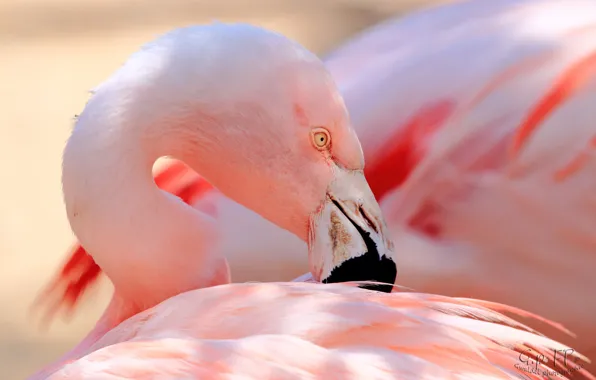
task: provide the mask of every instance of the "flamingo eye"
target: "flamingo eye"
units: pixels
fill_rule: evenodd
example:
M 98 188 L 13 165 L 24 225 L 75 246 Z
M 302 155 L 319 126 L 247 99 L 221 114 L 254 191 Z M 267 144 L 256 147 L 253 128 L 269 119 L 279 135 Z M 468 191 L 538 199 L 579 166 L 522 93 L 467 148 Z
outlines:
M 329 133 L 326 129 L 322 128 L 314 128 L 311 133 L 313 143 L 317 149 L 322 150 L 327 149 L 331 142 L 331 138 Z

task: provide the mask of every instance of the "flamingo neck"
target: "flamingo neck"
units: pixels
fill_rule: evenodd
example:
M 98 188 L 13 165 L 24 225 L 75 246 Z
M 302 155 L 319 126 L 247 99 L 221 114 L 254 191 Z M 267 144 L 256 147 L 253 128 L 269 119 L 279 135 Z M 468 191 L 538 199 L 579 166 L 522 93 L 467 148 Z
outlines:
M 196 141 L 189 136 L 182 124 L 188 121 L 167 117 L 178 114 L 168 107 L 161 110 L 148 108 L 136 114 L 128 115 L 130 106 L 120 109 L 119 94 L 108 89 L 94 96 L 80 117 L 65 149 L 63 168 L 63 188 L 69 223 L 82 244 L 113 283 L 116 293 L 133 304 L 135 310 L 143 310 L 179 293 L 217 282 L 228 282 L 230 278 L 221 274 L 222 258 L 215 254 L 218 235 L 212 218 L 193 209 L 178 198 L 158 189 L 152 177 L 152 166 L 159 157 L 171 155 L 187 163 L 198 173 L 204 169 L 203 162 L 207 161 L 206 153 L 194 149 Z M 206 122 L 201 128 L 213 127 Z

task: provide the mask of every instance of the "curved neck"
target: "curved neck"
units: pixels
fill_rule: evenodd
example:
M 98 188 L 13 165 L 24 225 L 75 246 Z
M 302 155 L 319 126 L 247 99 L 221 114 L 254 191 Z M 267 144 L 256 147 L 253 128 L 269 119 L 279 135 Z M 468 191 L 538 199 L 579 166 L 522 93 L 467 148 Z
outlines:
M 211 217 L 198 212 L 175 197 L 158 189 L 153 180 L 152 166 L 160 156 L 171 155 L 187 163 L 198 172 L 205 157 L 193 148 L 179 121 L 163 119 L 149 107 L 143 114 L 131 115 L 113 108 L 117 95 L 105 91 L 91 99 L 85 111 L 80 117 L 65 149 L 63 168 L 63 188 L 69 223 L 82 244 L 112 281 L 118 294 L 124 298 L 139 303 L 136 308 L 143 310 L 183 291 L 201 287 L 212 280 L 216 261 L 222 259 L 215 254 L 216 232 Z

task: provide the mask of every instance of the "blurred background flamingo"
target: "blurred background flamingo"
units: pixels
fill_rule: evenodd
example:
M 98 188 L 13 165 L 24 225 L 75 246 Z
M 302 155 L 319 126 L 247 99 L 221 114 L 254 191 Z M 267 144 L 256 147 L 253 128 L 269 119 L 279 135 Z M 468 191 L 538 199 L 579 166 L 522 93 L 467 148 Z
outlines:
M 520 307 L 564 324 L 580 338 L 568 338 L 545 326 L 532 325 L 589 355 L 596 353 L 592 337 L 596 335 L 596 302 L 590 292 L 596 285 L 592 271 L 596 266 L 591 232 L 596 229 L 592 197 L 593 181 L 590 142 L 596 133 L 591 121 L 596 80 L 596 3 L 584 0 L 517 0 L 494 2 L 478 0 L 448 5 L 377 26 L 331 54 L 326 61 L 344 96 L 367 159 L 367 177 L 388 218 L 400 255 L 398 284 L 423 292 L 486 299 Z M 233 281 L 290 279 L 305 271 L 304 244 L 214 190 L 198 176 L 176 161 L 156 177 L 162 187 L 216 216 L 224 238 L 219 242 L 221 251 L 229 258 Z M 93 262 L 79 247 L 53 291 L 65 291 L 67 305 L 71 305 L 99 272 Z

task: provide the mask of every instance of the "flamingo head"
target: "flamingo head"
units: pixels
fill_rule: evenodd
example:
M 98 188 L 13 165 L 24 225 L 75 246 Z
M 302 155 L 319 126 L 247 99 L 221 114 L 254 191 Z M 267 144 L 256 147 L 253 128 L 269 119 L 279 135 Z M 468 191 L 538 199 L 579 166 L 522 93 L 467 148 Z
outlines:
M 155 235 L 159 242 L 143 249 L 113 226 L 113 218 L 97 205 L 102 186 L 89 184 L 95 177 L 87 179 L 84 175 L 106 167 L 105 161 L 113 156 L 112 164 L 122 172 L 122 163 L 149 168 L 159 156 L 171 155 L 185 162 L 225 195 L 308 242 L 310 268 L 315 280 L 323 282 L 372 281 L 393 284 L 396 278 L 396 266 L 384 218 L 364 176 L 364 159 L 360 143 L 352 127 L 343 101 L 330 74 L 316 56 L 284 36 L 251 25 L 214 23 L 210 25 L 177 29 L 148 44 L 130 58 L 122 68 L 98 88 L 78 121 L 65 153 L 65 176 L 65 197 L 72 212 L 71 223 L 83 242 L 98 252 L 110 251 L 97 233 L 86 236 L 84 218 L 91 218 L 83 206 L 95 208 L 94 225 L 105 216 L 103 227 L 111 230 L 112 240 L 130 242 L 134 251 L 151 251 L 154 263 L 163 256 L 162 264 L 171 260 L 161 253 L 172 251 L 169 234 L 163 232 L 169 225 L 153 225 L 164 218 L 166 207 L 161 208 L 160 218 L 149 216 L 141 217 L 141 212 L 154 212 L 155 207 L 127 213 L 138 217 L 137 229 L 148 231 L 162 231 Z M 126 179 L 128 192 L 132 194 L 131 183 L 143 185 L 134 195 L 143 194 L 150 172 L 128 168 L 120 178 Z M 179 250 L 193 254 L 196 250 L 185 248 L 201 246 L 210 236 L 201 236 L 191 242 L 193 234 L 187 234 L 177 239 Z M 113 153 L 94 167 L 77 168 L 91 161 L 74 159 L 92 151 Z M 194 214 L 180 213 L 175 217 L 176 226 L 195 222 Z M 134 181 L 130 174 L 141 173 L 142 178 Z M 203 227 L 191 230 L 210 235 Z M 119 203 L 130 207 L 131 203 L 126 199 Z
M 225 78 L 225 83 L 211 86 L 216 81 L 209 79 L 202 91 L 209 96 L 200 100 L 209 103 L 200 116 L 201 121 L 217 121 L 212 129 L 202 129 L 199 140 L 189 136 L 189 141 L 197 141 L 196 162 L 193 166 L 223 193 L 308 242 L 310 267 L 315 280 L 323 282 L 370 281 L 394 284 L 397 274 L 392 245 L 380 208 L 364 176 L 364 159 L 360 143 L 352 127 L 343 101 L 328 71 L 315 55 L 281 35 L 248 25 L 215 24 L 210 26 L 209 44 L 218 47 L 201 53 L 211 55 L 203 72 L 209 72 L 209 78 Z M 390 292 L 391 286 L 374 288 Z

